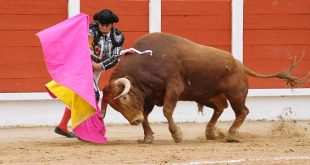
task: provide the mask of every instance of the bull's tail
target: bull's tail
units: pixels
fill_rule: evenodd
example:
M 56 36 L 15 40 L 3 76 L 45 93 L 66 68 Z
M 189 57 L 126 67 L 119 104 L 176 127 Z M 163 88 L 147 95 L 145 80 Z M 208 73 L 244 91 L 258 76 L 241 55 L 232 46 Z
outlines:
M 269 74 L 264 74 L 258 73 L 255 71 L 245 66 L 242 67 L 244 67 L 244 71 L 245 71 L 247 75 L 254 77 L 261 78 L 277 78 L 282 72 L 275 73 Z
M 309 76 L 309 72 L 304 78 L 301 79 L 293 75 L 292 76 L 292 71 L 298 64 L 301 61 L 302 57 L 297 61 L 295 57 L 290 67 L 285 71 L 269 74 L 264 74 L 258 73 L 251 69 L 245 66 L 243 66 L 245 71 L 247 75 L 249 75 L 253 77 L 262 78 L 278 78 L 283 80 L 286 81 L 287 85 L 291 87 L 295 87 L 299 84 L 306 83 L 304 82 L 308 81 L 310 74 Z

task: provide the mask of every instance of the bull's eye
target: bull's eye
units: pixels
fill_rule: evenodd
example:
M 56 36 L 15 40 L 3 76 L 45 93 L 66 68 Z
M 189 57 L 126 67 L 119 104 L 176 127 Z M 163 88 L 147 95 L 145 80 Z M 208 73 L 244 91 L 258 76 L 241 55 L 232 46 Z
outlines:
M 123 96 L 119 99 L 123 102 L 127 102 L 129 100 L 128 95 L 124 95 L 126 96 Z

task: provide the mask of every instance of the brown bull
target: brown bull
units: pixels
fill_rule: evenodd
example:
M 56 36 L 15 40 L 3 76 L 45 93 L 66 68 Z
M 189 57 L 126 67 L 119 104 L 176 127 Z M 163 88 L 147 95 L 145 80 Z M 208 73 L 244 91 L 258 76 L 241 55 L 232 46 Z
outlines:
M 200 104 L 214 108 L 213 116 L 207 126 L 206 135 L 207 139 L 215 139 L 214 126 L 223 111 L 227 106 L 227 100 L 229 101 L 235 114 L 236 118 L 229 130 L 227 140 L 230 141 L 237 141 L 236 133 L 244 121 L 249 111 L 245 104 L 248 91 L 248 80 L 247 75 L 264 78 L 277 78 L 284 79 L 291 85 L 295 85 L 299 79 L 290 75 L 291 67 L 288 72 L 283 72 L 267 75 L 259 74 L 246 67 L 234 58 L 229 52 L 195 43 L 187 39 L 169 34 L 161 33 L 152 33 L 144 36 L 137 40 L 133 47 L 139 50 L 145 50 L 149 49 L 153 51 L 153 56 L 133 54 L 123 57 L 114 72 L 112 76 L 110 85 L 104 89 L 103 93 L 106 100 L 113 108 L 121 113 L 132 125 L 136 125 L 142 122 L 144 133 L 144 143 L 151 143 L 153 140 L 153 132 L 149 125 L 148 116 L 153 109 L 154 105 L 163 106 L 164 115 L 168 121 L 169 126 L 169 130 L 175 142 L 182 142 L 182 134 L 181 130 L 176 124 L 173 119 L 173 115 L 174 109 L 178 100 L 189 101 L 194 101 Z M 107 105 L 102 105 L 104 110 Z

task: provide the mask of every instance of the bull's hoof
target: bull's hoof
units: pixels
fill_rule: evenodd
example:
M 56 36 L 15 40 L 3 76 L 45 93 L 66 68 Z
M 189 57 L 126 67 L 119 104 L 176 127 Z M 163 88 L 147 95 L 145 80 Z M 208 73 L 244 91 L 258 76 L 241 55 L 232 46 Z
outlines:
M 207 129 L 205 133 L 206 139 L 209 140 L 216 140 L 215 130 L 213 129 Z
M 150 136 L 145 136 L 143 140 L 139 139 L 138 142 L 138 143 L 143 144 L 152 144 L 154 139 L 153 135 L 148 135 Z
M 240 141 L 237 135 L 235 134 L 228 134 L 227 138 L 226 136 L 226 141 L 230 143 L 239 143 Z
M 216 135 L 218 139 L 224 139 L 225 137 L 225 135 L 221 130 L 217 129 L 216 131 Z
M 208 129 L 207 127 L 205 134 L 207 140 L 211 140 L 222 139 L 226 136 L 225 135 L 222 131 L 217 128 L 210 128 Z
M 176 129 L 175 133 L 173 133 L 171 134 L 175 142 L 175 143 L 179 143 L 183 141 L 183 134 L 180 128 L 177 126 Z
M 216 128 L 212 127 L 208 128 L 206 128 L 205 135 L 207 140 L 216 140 L 216 136 L 215 131 Z

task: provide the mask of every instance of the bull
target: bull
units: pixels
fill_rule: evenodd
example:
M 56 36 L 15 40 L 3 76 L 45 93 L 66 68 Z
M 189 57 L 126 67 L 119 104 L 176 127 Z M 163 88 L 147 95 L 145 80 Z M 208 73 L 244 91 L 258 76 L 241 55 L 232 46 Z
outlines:
M 149 124 L 148 117 L 154 106 L 163 106 L 163 113 L 168 122 L 170 134 L 176 143 L 181 142 L 183 138 L 181 129 L 178 127 L 173 118 L 173 114 L 177 101 L 194 101 L 201 105 L 205 105 L 214 109 L 213 115 L 206 128 L 205 133 L 207 139 L 212 139 L 216 138 L 215 129 L 215 125 L 218 119 L 228 104 L 228 99 L 235 114 L 235 119 L 228 131 L 227 141 L 233 142 L 238 141 L 237 133 L 249 112 L 249 110 L 245 104 L 248 91 L 248 75 L 260 78 L 278 78 L 286 80 L 289 85 L 296 85 L 300 79 L 290 74 L 295 64 L 290 67 L 288 71 L 280 72 L 272 74 L 260 74 L 250 69 L 235 59 L 229 52 L 212 47 L 202 45 L 181 37 L 165 33 L 152 33 L 143 36 L 134 43 L 133 47 L 138 50 L 152 50 L 153 54 L 152 56 L 133 54 L 127 56 L 123 56 L 111 77 L 110 84 L 103 89 L 104 100 L 101 108 L 105 111 L 107 103 L 120 113 L 133 125 L 142 124 L 144 132 L 143 143 L 152 143 L 154 138 L 152 129 Z

